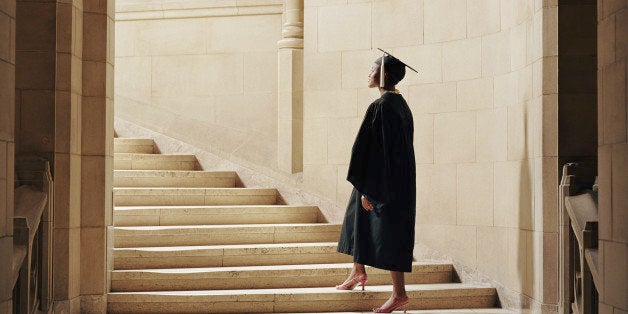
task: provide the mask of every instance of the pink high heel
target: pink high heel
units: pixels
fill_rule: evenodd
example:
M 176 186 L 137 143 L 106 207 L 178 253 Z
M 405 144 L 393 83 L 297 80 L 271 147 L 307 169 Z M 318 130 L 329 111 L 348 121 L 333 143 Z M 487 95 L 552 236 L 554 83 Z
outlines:
M 362 274 L 354 277 L 346 281 L 342 284 L 336 286 L 336 290 L 353 290 L 356 286 L 361 285 L 363 291 L 364 291 L 366 284 L 367 280 L 367 276 L 366 274 Z
M 376 308 L 373 309 L 373 313 L 391 313 L 396 310 L 399 309 L 403 309 L 404 313 L 406 313 L 407 307 L 409 303 L 408 299 L 398 302 L 394 302 L 393 304 L 386 308 L 382 307 Z

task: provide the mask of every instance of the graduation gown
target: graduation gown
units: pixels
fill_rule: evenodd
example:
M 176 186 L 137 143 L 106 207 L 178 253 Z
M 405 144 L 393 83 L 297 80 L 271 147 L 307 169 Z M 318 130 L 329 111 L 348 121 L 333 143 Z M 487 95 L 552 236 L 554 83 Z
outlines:
M 412 257 L 414 245 L 414 235 L 416 196 L 415 161 L 413 145 L 413 119 L 412 114 L 406 102 L 400 94 L 384 93 L 381 97 L 373 102 L 368 108 L 354 143 L 347 179 L 354 187 L 348 203 L 338 246 L 338 252 L 352 255 L 355 262 L 387 270 L 411 272 Z M 367 211 L 362 208 L 361 201 L 362 194 L 374 205 L 374 211 Z

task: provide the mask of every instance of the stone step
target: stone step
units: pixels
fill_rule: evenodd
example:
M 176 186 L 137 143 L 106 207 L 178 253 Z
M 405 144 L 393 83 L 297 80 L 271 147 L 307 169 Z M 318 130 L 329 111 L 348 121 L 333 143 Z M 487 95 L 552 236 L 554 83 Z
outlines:
M 284 265 L 329 263 L 343 263 L 352 262 L 352 257 L 347 255 L 336 252 L 336 242 L 327 242 L 323 243 L 305 243 L 271 244 L 227 245 L 201 246 L 153 247 L 114 248 L 114 269 L 178 268 L 207 267 L 214 267 Z
M 114 170 L 196 170 L 197 160 L 195 155 L 184 155 L 148 154 L 126 153 L 114 153 Z
M 351 271 L 353 264 L 349 263 L 342 264 L 322 264 L 267 266 L 226 267 L 206 268 L 151 269 L 131 270 L 116 270 L 112 272 L 111 291 L 158 291 L 187 290 L 240 289 L 293 288 L 334 286 L 343 282 Z M 448 283 L 452 282 L 453 268 L 451 264 L 425 262 L 415 262 L 411 273 L 407 273 L 405 278 L 406 284 Z M 384 270 L 368 267 L 367 271 L 368 275 L 367 290 L 369 285 L 381 285 L 390 284 L 390 273 Z
M 130 153 L 153 154 L 154 152 L 154 141 L 151 139 L 127 138 L 114 138 L 114 153 Z
M 367 291 L 337 291 L 333 287 L 315 288 L 225 290 L 171 291 L 147 292 L 112 292 L 108 294 L 108 313 L 254 313 L 309 312 L 350 311 L 367 311 L 384 303 L 390 297 L 392 286 L 367 286 Z M 487 308 L 494 307 L 496 303 L 496 289 L 480 285 L 451 283 L 449 284 L 411 284 L 406 286 L 410 301 L 408 309 L 429 309 Z
M 243 206 L 115 206 L 114 211 L 114 226 L 151 226 L 160 225 L 164 226 L 181 225 L 191 225 L 195 224 L 202 225 L 253 224 L 286 223 L 312 223 L 321 222 L 319 209 L 315 206 L 271 205 L 260 206 L 254 205 L 247 205 Z
M 335 224 L 316 223 L 312 224 L 259 224 L 237 225 L 201 225 L 179 226 L 149 226 L 115 227 L 114 246 L 119 248 L 128 247 L 186 246 L 236 244 L 290 243 L 321 242 L 327 242 L 338 241 L 341 225 Z
M 114 186 L 117 187 L 226 187 L 235 187 L 236 173 L 232 171 L 188 171 L 166 170 L 114 170 Z
M 168 206 L 172 205 L 183 206 L 222 205 L 271 205 L 276 204 L 277 198 L 277 190 L 273 188 L 113 188 L 114 200 L 115 206 L 136 206 L 141 205 Z
M 419 310 L 409 310 L 411 314 L 510 314 L 521 313 L 501 308 L 482 308 L 472 309 L 466 308 L 468 309 L 441 309 Z M 341 312 L 325 312 L 325 314 L 371 314 L 374 312 L 370 311 L 363 311 Z M 300 314 L 320 314 L 320 312 L 314 313 L 311 312 L 307 313 L 297 313 Z M 295 312 L 291 312 L 289 313 L 283 313 L 286 314 L 298 314 Z

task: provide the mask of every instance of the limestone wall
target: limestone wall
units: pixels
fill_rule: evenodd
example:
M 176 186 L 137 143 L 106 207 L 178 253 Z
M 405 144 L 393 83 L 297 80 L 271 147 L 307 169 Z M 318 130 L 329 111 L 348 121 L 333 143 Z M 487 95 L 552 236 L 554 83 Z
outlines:
M 600 294 L 600 313 L 625 313 L 628 309 L 628 228 L 628 153 L 628 108 L 627 103 L 628 79 L 628 9 L 625 1 L 599 0 L 598 6 L 598 130 L 599 211 L 599 265 L 602 284 L 598 289 Z
M 13 217 L 14 207 L 13 203 L 14 151 L 15 146 L 14 137 L 15 95 L 15 55 L 16 5 L 14 0 L 0 0 L 0 257 L 13 256 Z M 11 272 L 9 267 L 0 267 L 0 313 L 8 313 L 12 311 L 12 283 L 6 280 Z
M 557 290 L 557 172 L 557 1 L 477 0 L 387 0 L 383 1 L 305 1 L 304 102 L 304 182 L 307 187 L 345 206 L 352 187 L 345 181 L 352 143 L 366 108 L 378 95 L 377 91 L 366 89 L 367 79 L 373 61 L 381 55 L 374 49 L 381 46 L 419 70 L 419 75 L 409 72 L 399 88 L 413 111 L 415 122 L 415 144 L 417 167 L 417 242 L 450 257 L 472 271 L 488 276 L 504 285 L 499 292 L 506 306 L 529 306 L 555 309 Z M 523 297 L 513 303 L 509 296 Z
M 116 2 L 116 26 L 115 111 L 117 117 L 183 141 L 228 159 L 242 159 L 267 168 L 277 169 L 277 41 L 281 39 L 282 0 L 244 1 L 143 1 L 121 0 Z

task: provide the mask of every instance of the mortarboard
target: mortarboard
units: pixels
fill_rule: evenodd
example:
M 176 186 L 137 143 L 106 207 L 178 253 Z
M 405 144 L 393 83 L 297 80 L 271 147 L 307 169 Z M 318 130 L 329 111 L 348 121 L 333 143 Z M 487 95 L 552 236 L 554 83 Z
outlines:
M 403 66 L 402 68 L 406 67 L 415 72 L 418 73 L 418 71 L 413 68 L 400 60 L 389 53 L 380 48 L 376 48 L 379 50 L 384 53 L 381 59 L 380 70 L 380 87 L 384 87 L 385 85 L 385 63 L 389 63 L 393 62 Z M 401 80 L 405 74 L 404 70 L 402 76 L 400 79 Z M 387 56 L 391 58 L 386 58 Z

